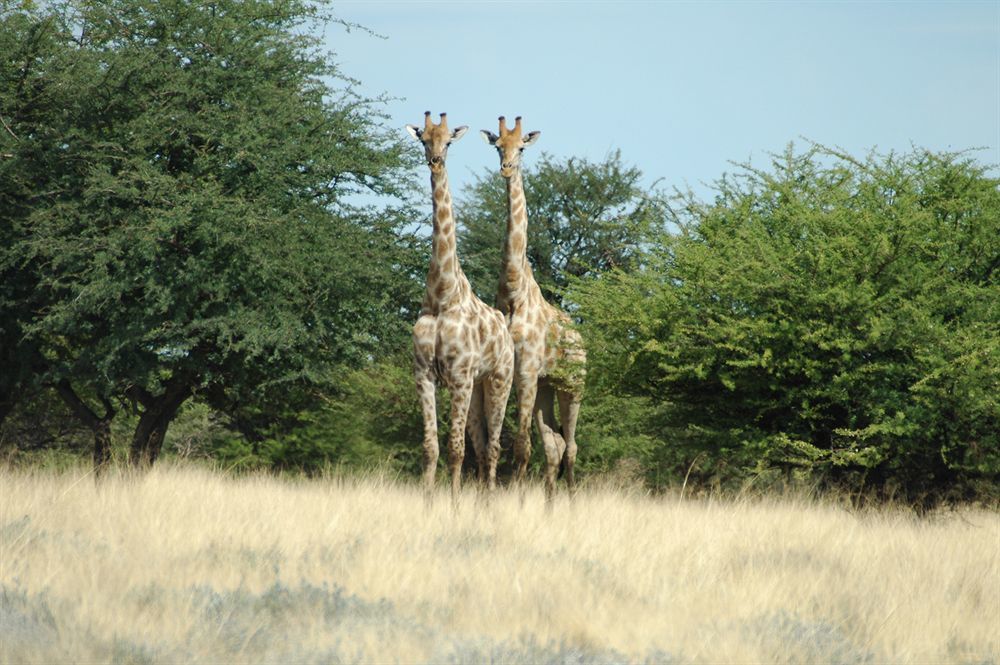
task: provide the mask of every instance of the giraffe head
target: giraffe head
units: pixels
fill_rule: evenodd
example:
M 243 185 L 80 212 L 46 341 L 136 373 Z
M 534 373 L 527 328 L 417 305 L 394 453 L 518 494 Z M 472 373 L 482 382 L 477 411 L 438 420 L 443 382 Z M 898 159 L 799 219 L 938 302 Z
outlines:
M 420 128 L 414 125 L 406 125 L 407 131 L 423 144 L 428 165 L 434 174 L 440 173 L 444 168 L 447 151 L 449 145 L 463 136 L 467 130 L 468 126 L 461 126 L 450 132 L 447 126 L 446 113 L 440 113 L 440 123 L 436 126 L 431 119 L 431 112 L 426 110 L 424 127 Z
M 521 154 L 526 147 L 536 142 L 540 135 L 540 131 L 529 132 L 526 137 L 522 137 L 521 116 L 516 117 L 514 129 L 507 129 L 504 116 L 499 116 L 499 136 L 486 130 L 481 130 L 481 135 L 486 142 L 496 148 L 501 160 L 500 174 L 507 179 L 512 176 L 515 171 L 520 168 L 521 160 Z

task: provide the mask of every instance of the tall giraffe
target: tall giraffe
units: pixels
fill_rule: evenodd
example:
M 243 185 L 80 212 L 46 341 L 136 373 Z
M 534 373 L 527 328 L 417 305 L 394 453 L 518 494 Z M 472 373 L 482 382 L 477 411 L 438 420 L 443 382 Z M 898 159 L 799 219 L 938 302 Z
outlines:
M 545 488 L 548 503 L 553 500 L 557 471 L 563 467 L 570 491 L 574 491 L 573 469 L 577 452 L 575 432 L 585 381 L 586 354 L 579 334 L 572 326 L 569 316 L 544 300 L 527 258 L 527 212 L 521 172 L 521 158 L 523 150 L 537 141 L 540 132 L 532 132 L 522 137 L 521 117 L 516 117 L 514 129 L 508 129 L 503 115 L 499 119 L 499 136 L 484 129 L 481 133 L 485 141 L 497 149 L 501 161 L 500 174 L 506 180 L 508 199 L 508 222 L 503 253 L 503 264 L 496 303 L 506 318 L 515 348 L 515 379 L 518 401 L 518 430 L 515 442 L 516 479 L 523 480 L 531 450 L 531 426 L 533 418 L 538 429 L 546 455 Z M 555 417 L 554 403 L 558 399 L 560 426 Z
M 445 113 L 441 113 L 439 125 L 434 125 L 428 110 L 423 128 L 407 124 L 408 132 L 422 143 L 430 171 L 433 196 L 433 222 L 432 251 L 420 316 L 413 329 L 415 379 L 424 417 L 425 486 L 429 494 L 433 487 L 439 453 L 435 391 L 438 380 L 451 392 L 451 429 L 449 435 L 449 462 L 453 502 L 457 501 L 467 426 L 476 452 L 480 479 L 491 491 L 495 488 L 502 422 L 512 383 L 514 360 L 513 344 L 502 314 L 475 296 L 457 258 L 455 224 L 445 162 L 448 146 L 467 132 L 465 125 L 449 132 Z

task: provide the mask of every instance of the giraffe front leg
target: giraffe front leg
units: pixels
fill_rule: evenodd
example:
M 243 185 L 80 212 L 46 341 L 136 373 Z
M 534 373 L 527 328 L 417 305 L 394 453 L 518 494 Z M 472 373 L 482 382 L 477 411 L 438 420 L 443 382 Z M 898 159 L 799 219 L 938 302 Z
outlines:
M 439 453 L 436 404 L 436 375 L 434 370 L 435 344 L 437 321 L 433 316 L 424 315 L 419 318 L 413 327 L 412 338 L 414 347 L 414 375 L 424 423 L 423 451 L 424 455 L 424 465 L 423 482 L 427 499 L 430 499 L 434 484 Z
M 503 421 L 512 383 L 512 373 L 508 371 L 495 374 L 483 382 L 484 393 L 483 395 L 488 434 L 487 459 L 487 489 L 492 493 L 496 486 L 496 474 L 500 453 L 500 439 Z
M 455 382 L 451 387 L 451 429 L 449 435 L 449 464 L 451 479 L 451 491 L 453 504 L 457 506 L 458 498 L 461 482 L 461 473 L 465 450 L 465 436 L 470 404 L 474 387 L 471 376 L 466 376 L 463 381 Z
M 575 495 L 574 467 L 577 451 L 577 445 L 575 439 L 575 433 L 581 400 L 581 395 L 560 391 L 558 394 L 560 417 L 562 433 L 566 446 L 565 454 L 562 459 L 562 468 L 565 472 L 568 488 L 571 496 Z
M 518 377 L 517 397 L 518 401 L 518 429 L 514 444 L 514 459 L 515 463 L 514 476 L 515 481 L 519 483 L 524 480 L 531 453 L 531 425 L 537 391 L 537 375 Z
M 427 370 L 417 372 L 416 383 L 424 420 L 424 437 L 423 441 L 424 465 L 423 482 L 426 494 L 429 498 L 434 486 L 439 450 L 436 407 L 436 387 L 432 372 Z

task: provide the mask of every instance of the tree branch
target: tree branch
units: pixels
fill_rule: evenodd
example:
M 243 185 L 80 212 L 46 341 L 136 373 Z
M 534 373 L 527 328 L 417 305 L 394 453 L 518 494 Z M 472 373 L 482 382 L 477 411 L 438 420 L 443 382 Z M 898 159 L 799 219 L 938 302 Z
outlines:
M 96 429 L 101 419 L 76 393 L 67 379 L 62 379 L 55 386 L 58 393 L 63 400 L 80 420 L 90 429 Z
M 0 122 L 7 131 L 14 139 L 19 141 L 19 138 L 11 128 L 4 118 L 0 114 Z

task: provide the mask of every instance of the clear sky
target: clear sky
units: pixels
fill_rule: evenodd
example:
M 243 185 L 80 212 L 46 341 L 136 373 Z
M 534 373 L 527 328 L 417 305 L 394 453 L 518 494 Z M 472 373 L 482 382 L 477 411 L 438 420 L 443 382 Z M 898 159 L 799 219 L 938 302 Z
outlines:
M 472 131 L 449 150 L 449 172 L 455 193 L 476 174 L 499 167 L 496 154 L 479 139 L 478 129 L 496 130 L 497 116 L 524 116 L 525 130 L 541 130 L 543 135 L 525 159 L 529 164 L 543 150 L 559 159 L 576 155 L 599 161 L 612 149 L 620 149 L 625 162 L 640 167 L 648 180 L 707 194 L 706 184 L 733 170 L 732 161 L 766 165 L 768 152 L 780 152 L 790 140 L 801 144 L 803 137 L 861 155 L 869 149 L 906 151 L 913 145 L 937 150 L 987 148 L 976 155 L 981 162 L 1000 165 L 1000 0 L 977 2 L 382 2 L 369 0 L 334 3 L 339 18 L 361 24 L 386 38 L 328 27 L 327 44 L 344 73 L 360 80 L 364 94 L 386 93 L 395 98 L 386 107 L 392 125 L 421 124 L 424 110 L 449 112 L 449 126 L 468 125 Z

